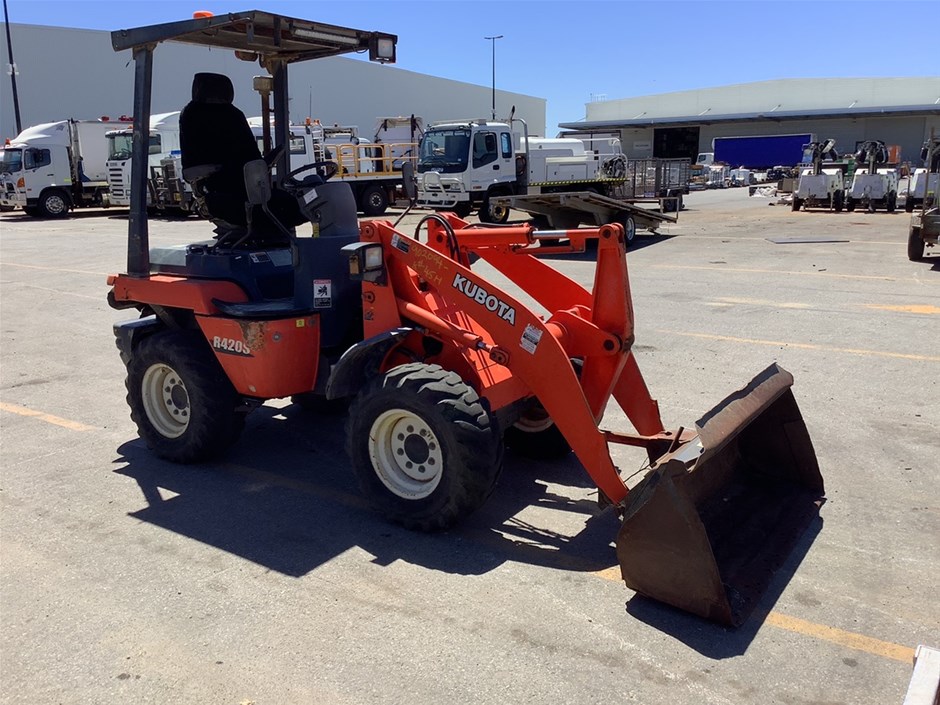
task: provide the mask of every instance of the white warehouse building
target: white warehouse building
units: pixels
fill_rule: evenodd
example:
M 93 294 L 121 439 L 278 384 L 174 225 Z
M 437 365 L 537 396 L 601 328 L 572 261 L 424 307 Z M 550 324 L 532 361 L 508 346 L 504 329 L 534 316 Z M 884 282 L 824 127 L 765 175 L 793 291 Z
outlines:
M 940 135 L 940 77 L 902 78 L 846 78 L 773 80 L 688 91 L 588 103 L 584 121 L 561 123 L 562 130 L 621 139 L 627 157 L 695 158 L 698 153 L 712 151 L 712 141 L 718 137 L 796 134 L 812 133 L 820 139 L 835 139 L 838 152 L 854 152 L 857 142 L 876 140 L 901 147 L 901 161 L 917 162 L 923 142 L 933 128 Z
M 342 56 L 298 63 L 290 69 L 291 122 L 301 123 L 308 117 L 329 125 L 359 126 L 361 136 L 370 137 L 378 117 L 416 115 L 427 122 L 486 117 L 491 113 L 492 88 L 454 81 Z M 112 119 L 132 113 L 134 66 L 130 51 L 116 52 L 112 49 L 110 32 L 10 23 L 11 37 L 18 74 L 16 80 L 22 128 L 67 118 L 94 119 L 107 115 Z M 260 98 L 252 89 L 252 77 L 264 73 L 258 64 L 237 60 L 232 52 L 165 42 L 154 53 L 152 113 L 180 110 L 190 99 L 192 74 L 205 71 L 229 74 L 235 86 L 235 104 L 248 116 L 260 115 Z M 497 108 L 516 106 L 516 115 L 526 120 L 531 133 L 545 135 L 546 100 L 531 96 L 497 90 Z M 11 80 L 5 74 L 0 79 L 0 138 L 12 138 L 17 134 Z M 6 64 L 9 46 L 4 32 L 0 34 L 0 51 Z

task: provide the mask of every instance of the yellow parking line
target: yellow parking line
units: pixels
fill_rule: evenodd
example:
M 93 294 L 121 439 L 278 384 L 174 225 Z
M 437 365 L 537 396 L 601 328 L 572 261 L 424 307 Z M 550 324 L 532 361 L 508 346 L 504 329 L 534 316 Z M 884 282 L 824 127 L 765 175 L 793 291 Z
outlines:
M 657 329 L 656 332 L 680 336 L 731 342 L 821 351 L 845 353 L 859 355 L 932 362 L 940 362 L 940 356 L 919 355 L 913 354 L 850 348 L 804 343 L 755 339 L 701 333 L 685 332 Z
M 911 664 L 915 653 L 913 648 L 825 625 L 790 616 L 771 610 L 763 616 L 764 623 L 785 630 L 884 658 L 895 660 Z M 596 577 L 616 582 L 622 581 L 619 567 L 614 567 L 593 573 Z
M 849 648 L 878 656 L 912 664 L 915 649 L 894 643 L 883 641 L 857 633 L 851 632 L 771 611 L 766 615 L 765 623 L 792 632 L 812 637 Z
M 889 305 L 865 304 L 866 308 L 896 312 L 930 315 L 936 315 L 940 314 L 940 307 L 931 305 Z
M 86 431 L 95 430 L 95 427 L 24 407 L 3 402 L 0 402 L 0 410 L 27 417 L 33 417 L 45 422 L 72 430 L 77 431 Z
M 768 274 L 792 276 L 812 276 L 848 279 L 886 281 L 898 281 L 895 277 L 868 275 L 857 275 L 818 271 L 793 271 L 766 269 L 725 267 L 711 266 L 713 267 L 690 265 L 652 264 L 648 268 L 708 271 L 724 274 L 729 273 L 747 273 Z

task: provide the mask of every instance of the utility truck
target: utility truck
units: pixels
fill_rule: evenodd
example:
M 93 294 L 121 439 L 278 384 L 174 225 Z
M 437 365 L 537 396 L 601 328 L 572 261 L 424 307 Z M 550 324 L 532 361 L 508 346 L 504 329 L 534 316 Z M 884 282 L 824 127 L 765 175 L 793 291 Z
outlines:
M 72 208 L 84 206 L 108 206 L 107 153 L 106 133 L 116 125 L 105 118 L 90 121 L 70 119 L 36 125 L 24 130 L 5 146 L 0 179 L 0 207 L 21 207 L 27 215 L 51 218 L 66 217 Z
M 367 216 L 378 216 L 384 214 L 390 205 L 407 203 L 402 188 L 402 164 L 416 162 L 419 142 L 424 131 L 423 118 L 412 116 L 377 117 L 375 131 L 371 139 L 360 136 L 358 126 L 321 126 L 315 123 L 319 130 L 319 139 L 325 147 L 325 159 L 336 163 L 339 169 L 334 179 L 348 183 L 352 189 L 358 210 Z
M 172 204 L 165 203 L 158 196 L 156 189 L 163 167 L 163 160 L 171 157 L 175 151 L 178 156 L 180 143 L 179 134 L 179 111 L 151 115 L 148 148 L 148 171 L 150 175 L 150 187 L 148 191 L 148 202 L 150 206 L 160 208 L 170 204 L 185 211 L 193 199 L 181 200 Z M 129 127 L 110 131 L 106 135 L 108 142 L 108 153 L 107 170 L 111 205 L 126 207 L 130 205 L 130 185 L 133 130 Z
M 884 142 L 872 140 L 861 144 L 854 156 L 857 167 L 845 201 L 846 210 L 853 212 L 858 205 L 867 206 L 868 212 L 873 212 L 878 208 L 883 208 L 889 213 L 893 213 L 897 205 L 898 174 L 895 168 L 887 167 L 879 168 L 879 165 L 889 164 L 889 152 Z
M 588 192 L 612 197 L 616 187 L 625 184 L 627 162 L 617 139 L 607 139 L 603 150 L 587 149 L 582 139 L 529 137 L 524 120 L 510 117 L 508 122 L 489 121 L 484 119 L 432 124 L 421 139 L 417 168 L 417 202 L 419 206 L 454 212 L 464 218 L 477 207 L 482 222 L 505 223 L 510 209 L 493 201 L 498 197 L 568 192 Z M 521 132 L 512 128 L 517 124 L 521 127 Z

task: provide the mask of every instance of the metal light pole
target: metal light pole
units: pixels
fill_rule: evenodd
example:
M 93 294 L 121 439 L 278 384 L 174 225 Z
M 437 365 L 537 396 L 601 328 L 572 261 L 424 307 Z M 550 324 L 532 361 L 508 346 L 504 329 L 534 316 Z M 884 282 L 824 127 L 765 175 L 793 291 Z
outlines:
M 495 122 L 496 117 L 495 98 L 496 89 L 495 88 L 495 41 L 503 38 L 503 35 L 497 35 L 485 37 L 483 38 L 491 41 L 492 45 L 492 118 Z
M 22 131 L 16 79 L 17 71 L 13 56 L 13 52 L 9 20 L 7 4 L 6 0 L 3 0 L 4 21 L 6 26 L 6 35 L 8 47 L 9 59 L 9 72 L 11 79 L 12 95 L 14 107 L 14 112 L 17 134 Z

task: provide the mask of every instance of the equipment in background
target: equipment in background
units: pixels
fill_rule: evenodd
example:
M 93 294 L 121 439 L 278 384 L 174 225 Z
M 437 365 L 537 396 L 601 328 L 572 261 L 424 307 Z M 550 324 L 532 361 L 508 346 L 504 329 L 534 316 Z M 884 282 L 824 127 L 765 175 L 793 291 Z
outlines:
M 803 146 L 804 152 L 803 162 L 812 164 L 801 168 L 797 188 L 792 197 L 791 208 L 795 212 L 801 209 L 824 208 L 837 212 L 842 212 L 845 196 L 843 169 L 835 165 L 824 169 L 824 161 L 834 162 L 840 158 L 835 149 L 835 140 L 829 139 L 822 142 L 811 142 Z

